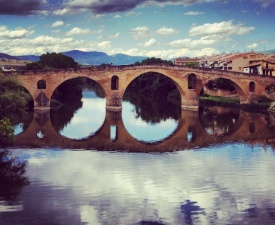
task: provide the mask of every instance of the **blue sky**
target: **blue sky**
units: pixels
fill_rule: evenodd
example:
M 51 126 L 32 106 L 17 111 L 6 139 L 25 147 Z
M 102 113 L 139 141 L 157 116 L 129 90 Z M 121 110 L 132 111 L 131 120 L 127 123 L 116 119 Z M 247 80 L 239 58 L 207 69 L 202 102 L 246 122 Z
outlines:
M 16 0 L 0 0 L 0 52 L 12 55 L 22 55 L 31 54 L 40 55 L 47 52 L 60 52 L 78 49 L 84 51 L 101 51 L 111 55 L 119 53 L 138 56 L 159 57 L 167 59 L 183 56 L 195 57 L 235 51 L 243 52 L 252 50 L 256 51 L 275 50 L 275 0 L 152 0 Z

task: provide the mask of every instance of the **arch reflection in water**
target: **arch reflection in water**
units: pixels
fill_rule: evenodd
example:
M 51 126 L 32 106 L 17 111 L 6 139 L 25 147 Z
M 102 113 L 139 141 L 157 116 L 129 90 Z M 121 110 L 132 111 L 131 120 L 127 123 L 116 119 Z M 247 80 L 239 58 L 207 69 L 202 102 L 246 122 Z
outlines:
M 199 115 L 200 115 L 200 119 L 202 123 L 207 134 L 215 136 L 224 136 L 234 132 L 235 129 L 237 129 L 237 123 L 240 115 L 240 111 L 241 110 L 232 108 L 210 107 L 201 107 Z
M 82 97 L 81 101 L 83 106 L 76 111 L 75 111 L 72 118 L 61 129 L 57 129 L 61 135 L 71 139 L 82 139 L 92 135 L 97 131 L 98 131 L 103 124 L 106 116 L 105 104 L 105 98 L 99 98 L 94 90 L 84 90 L 82 93 Z M 67 111 L 58 111 L 63 114 Z M 56 116 L 53 113 L 52 116 Z M 54 128 L 56 126 L 53 124 Z M 56 120 L 51 120 L 54 121 Z
M 137 109 L 135 105 L 131 104 L 130 102 L 124 101 L 123 104 L 122 116 L 124 125 L 129 134 L 139 141 L 151 143 L 157 142 L 163 140 L 171 135 L 176 129 L 178 125 L 178 120 L 173 118 L 161 119 L 160 121 L 156 122 L 149 122 L 145 120 L 141 119 L 143 118 L 137 114 L 138 109 Z

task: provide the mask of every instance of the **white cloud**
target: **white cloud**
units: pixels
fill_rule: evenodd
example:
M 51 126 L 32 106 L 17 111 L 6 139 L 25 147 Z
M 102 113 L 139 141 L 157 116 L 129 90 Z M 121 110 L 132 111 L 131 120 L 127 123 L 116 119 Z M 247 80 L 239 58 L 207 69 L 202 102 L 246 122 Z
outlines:
M 60 9 L 53 11 L 53 15 L 60 16 L 64 15 L 69 13 L 71 11 L 67 8 L 62 8 L 64 9 Z
M 160 35 L 164 35 L 164 36 L 168 35 L 172 35 L 178 33 L 178 31 L 172 28 L 164 27 L 161 28 L 157 30 L 156 31 L 157 34 Z
M 35 45 L 40 46 L 57 45 L 56 44 L 60 45 L 68 43 L 70 43 L 74 40 L 71 38 L 56 38 L 48 36 L 39 36 L 37 37 L 32 40 L 30 40 L 31 43 L 32 41 Z
M 91 31 L 90 29 L 83 29 L 76 27 L 73 28 L 69 31 L 66 33 L 66 36 L 81 35 L 89 34 Z
M 146 51 L 139 48 L 133 48 L 129 49 L 120 49 L 113 52 L 112 54 L 115 54 L 120 52 L 121 53 L 134 56 L 144 56 L 146 55 Z
M 175 29 L 174 28 L 162 27 L 155 31 L 156 32 L 150 31 L 149 27 L 145 26 L 139 26 L 141 27 L 132 28 L 130 32 L 135 40 L 145 38 L 149 36 L 155 35 L 159 35 L 164 36 L 173 35 L 179 32 Z
M 216 49 L 211 47 L 206 47 L 198 49 L 181 48 L 175 49 L 155 50 L 147 50 L 140 48 L 124 49 L 120 49 L 115 52 L 112 52 L 112 54 L 118 53 L 118 52 L 129 55 L 136 56 L 158 57 L 160 58 L 169 60 L 174 58 L 186 56 L 191 57 L 197 57 L 209 55 L 217 54 L 220 52 Z
M 62 21 L 57 21 L 53 23 L 52 22 L 51 27 L 56 27 L 64 25 L 64 22 Z
M 173 40 L 170 44 L 171 47 L 178 48 L 184 48 L 195 49 L 199 49 L 203 47 L 211 45 L 217 42 L 216 40 L 206 39 L 202 38 L 198 40 L 193 40 L 189 38 L 185 39 L 181 39 L 174 41 Z
M 15 29 L 16 30 L 9 30 L 8 27 L 4 26 L 0 26 L 0 39 L 20 39 L 30 35 L 35 32 L 32 30 L 25 29 L 20 27 Z
M 258 44 L 256 43 L 254 43 L 248 46 L 247 47 L 247 48 L 251 48 L 251 49 L 259 47 L 258 46 Z
M 140 26 L 142 27 L 138 27 L 131 29 L 130 33 L 131 33 L 134 39 L 138 39 L 143 38 L 147 36 L 149 32 L 149 28 L 146 26 Z
M 116 34 L 110 36 L 110 38 L 119 38 L 120 34 L 118 31 Z
M 97 44 L 99 46 L 97 47 L 101 47 L 99 48 L 103 50 L 106 49 L 107 49 L 111 47 L 111 42 L 109 41 L 104 41 L 102 42 L 101 42 Z
M 190 11 L 185 13 L 184 14 L 184 15 L 195 16 L 196 15 L 200 15 L 204 14 L 204 12 L 196 11 Z
M 144 47 L 149 47 L 155 44 L 156 42 L 156 40 L 152 38 L 153 39 L 151 39 L 144 43 Z
M 216 35 L 226 36 L 237 35 L 242 35 L 247 34 L 254 30 L 256 28 L 251 26 L 247 27 L 242 24 L 233 24 L 233 21 L 231 20 L 229 21 L 224 21 L 217 23 L 208 23 L 201 25 L 192 27 L 189 32 L 189 35 L 192 36 L 197 36 Z
M 112 18 L 119 19 L 123 17 L 119 15 L 116 15 Z
M 55 15 L 62 15 L 72 13 L 86 12 L 90 12 L 94 14 L 102 15 L 103 14 L 123 12 L 131 12 L 131 10 L 139 6 L 157 6 L 162 7 L 168 5 L 182 5 L 187 6 L 195 4 L 205 3 L 218 2 L 225 2 L 228 0 L 170 0 L 152 0 L 148 1 L 142 0 L 104 0 L 105 1 L 99 0 L 66 0 L 62 5 L 62 7 L 54 12 Z
M 65 37 L 60 37 L 42 36 L 42 35 L 32 39 L 28 39 L 24 38 L 20 39 L 10 39 L 2 40 L 0 37 L 0 52 L 7 52 L 12 55 L 30 55 L 28 54 L 40 55 L 47 52 L 59 52 L 68 51 L 74 49 L 85 51 L 91 51 L 91 49 L 97 51 L 104 51 L 108 52 L 112 43 L 107 41 L 105 42 L 95 42 L 80 40 L 76 40 L 71 37 L 63 38 Z

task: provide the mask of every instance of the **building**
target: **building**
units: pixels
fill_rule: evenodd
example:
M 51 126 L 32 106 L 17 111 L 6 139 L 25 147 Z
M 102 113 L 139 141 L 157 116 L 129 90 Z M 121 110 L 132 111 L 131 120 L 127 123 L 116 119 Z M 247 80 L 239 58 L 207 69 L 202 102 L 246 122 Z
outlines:
M 258 60 L 250 61 L 248 65 L 244 67 L 244 71 L 245 73 L 256 74 L 264 75 L 269 76 L 275 76 L 275 58 L 265 58 L 267 59 L 262 59 Z
M 187 66 L 191 63 L 197 62 L 199 67 L 213 69 L 229 71 L 241 72 L 253 74 L 266 75 L 271 76 L 275 76 L 275 55 L 258 53 L 251 51 L 253 52 L 247 52 L 241 53 L 237 52 L 229 53 L 224 53 L 217 55 L 207 56 L 200 58 L 179 58 L 175 59 L 174 64 L 182 66 Z
M 200 58 L 189 58 L 187 57 L 183 58 L 179 57 L 181 58 L 176 58 L 174 61 L 174 65 L 183 66 L 194 66 L 196 64 L 200 65 L 199 64 Z
M 24 60 L 19 60 L 4 58 L 0 58 L 0 73 L 1 71 L 4 72 L 9 72 L 21 70 L 24 68 L 27 62 L 23 61 Z

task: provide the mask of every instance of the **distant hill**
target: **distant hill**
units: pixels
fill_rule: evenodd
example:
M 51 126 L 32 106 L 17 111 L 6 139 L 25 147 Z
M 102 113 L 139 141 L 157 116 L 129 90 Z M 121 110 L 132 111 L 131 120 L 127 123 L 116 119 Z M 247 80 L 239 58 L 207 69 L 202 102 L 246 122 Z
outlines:
M 103 52 L 99 52 L 95 51 L 87 52 L 76 50 L 71 50 L 73 51 L 60 52 L 63 54 L 71 57 L 77 62 L 82 65 L 97 65 L 104 64 L 123 65 L 127 65 L 132 64 L 136 62 L 140 62 L 148 57 L 136 56 L 131 56 L 123 54 L 109 55 Z M 5 58 L 18 60 L 35 61 L 39 61 L 40 57 L 41 56 L 31 55 L 11 56 L 11 55 L 0 53 L 0 58 Z
M 132 64 L 138 61 L 142 61 L 142 60 L 147 58 L 148 57 L 135 56 L 131 56 L 123 54 L 109 55 L 105 53 L 101 52 L 93 51 L 89 52 L 85 52 L 77 50 L 73 50 L 66 52 L 62 52 L 62 54 L 72 57 L 74 60 L 80 64 L 85 65 L 99 65 L 104 63 L 118 65 L 123 65 Z
M 29 55 L 24 55 L 22 56 L 17 56 L 17 58 L 21 60 L 32 61 L 39 61 L 40 57 L 41 56 Z
M 0 58 L 12 59 L 17 60 L 18 60 L 18 57 L 12 56 L 4 53 L 0 53 Z
M 113 64 L 118 65 L 123 65 L 123 64 L 125 65 L 132 64 L 136 62 L 141 62 L 143 60 L 148 58 L 149 57 L 137 56 L 131 56 L 124 54 L 118 54 L 111 56 L 112 58 Z
M 259 51 L 260 53 L 267 54 L 275 54 L 275 49 L 273 50 Z

